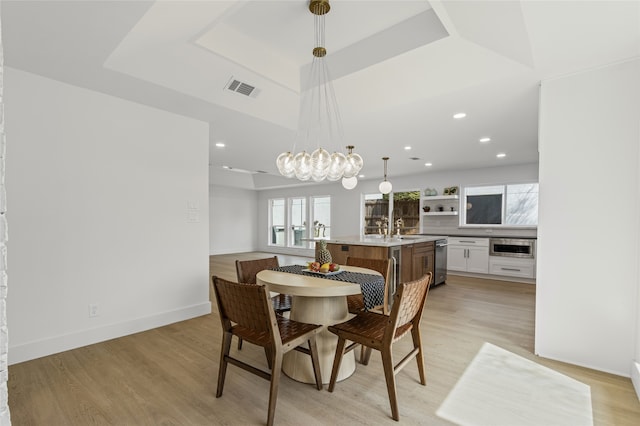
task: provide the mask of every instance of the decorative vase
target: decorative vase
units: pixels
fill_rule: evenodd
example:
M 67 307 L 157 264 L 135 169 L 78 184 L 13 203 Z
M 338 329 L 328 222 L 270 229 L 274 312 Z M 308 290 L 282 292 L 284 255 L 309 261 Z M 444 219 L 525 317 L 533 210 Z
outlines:
M 326 241 L 322 240 L 319 241 L 320 247 L 320 248 L 317 253 L 316 260 L 318 262 L 322 265 L 322 264 L 327 263 L 332 263 L 332 258 L 331 254 L 327 248 Z

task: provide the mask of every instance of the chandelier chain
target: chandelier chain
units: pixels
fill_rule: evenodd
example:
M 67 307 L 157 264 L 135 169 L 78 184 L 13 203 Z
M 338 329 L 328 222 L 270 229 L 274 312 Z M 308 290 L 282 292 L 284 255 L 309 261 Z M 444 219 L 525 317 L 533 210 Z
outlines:
M 313 56 L 309 69 L 308 79 L 302 83 L 299 125 L 292 151 L 284 152 L 278 156 L 276 163 L 281 174 L 289 178 L 294 177 L 303 181 L 311 179 L 318 182 L 327 179 L 333 181 L 341 179 L 345 189 L 353 189 L 357 183 L 357 175 L 363 167 L 362 156 L 352 152 L 353 146 L 349 144 L 347 156 L 340 151 L 344 134 L 335 91 L 329 69 L 326 63 L 325 32 L 325 16 L 330 10 L 329 0 L 310 0 L 309 9 L 314 16 L 314 31 L 315 45 L 312 52 Z M 306 141 L 306 147 L 315 147 L 314 152 L 308 153 L 304 149 L 296 154 L 297 143 Z M 337 149 L 331 154 L 323 147 L 332 148 L 333 144 Z

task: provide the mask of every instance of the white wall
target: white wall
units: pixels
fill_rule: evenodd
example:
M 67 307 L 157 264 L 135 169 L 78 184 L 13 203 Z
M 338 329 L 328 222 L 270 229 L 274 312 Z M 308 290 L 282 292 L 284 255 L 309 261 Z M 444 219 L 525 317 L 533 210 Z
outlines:
M 631 368 L 631 377 L 636 393 L 640 400 L 640 262 L 637 262 L 637 272 L 638 281 L 637 285 L 636 308 L 636 317 L 637 319 L 635 333 L 635 341 L 634 362 Z M 640 200 L 640 173 L 637 174 L 637 183 L 636 194 L 637 200 Z M 637 218 L 638 230 L 638 237 L 637 241 L 638 245 L 638 253 L 640 253 L 640 214 Z M 640 164 L 640 150 L 638 150 L 638 164 Z
M 258 247 L 258 234 L 257 230 L 258 214 L 266 212 L 266 207 L 259 209 L 257 191 L 216 185 L 211 185 L 209 189 L 210 217 L 209 254 L 237 253 L 241 252 L 256 251 Z
M 6 305 L 6 301 L 8 285 L 7 264 L 6 265 L 7 243 L 6 204 L 5 189 L 5 173 L 6 141 L 4 123 L 4 112 L 3 83 L 4 69 L 2 60 L 3 56 L 2 33 L 0 28 L 0 379 L 0 426 L 6 426 L 11 424 L 10 413 L 8 402 L 8 331 Z
M 11 208 L 8 219 L 11 225 L 9 269 L 13 284 L 8 296 L 8 322 L 11 335 L 9 353 L 10 364 L 205 314 L 210 312 L 208 265 L 208 124 L 12 69 L 5 68 L 6 132 L 11 141 L 7 149 L 6 181 Z M 100 316 L 88 318 L 89 304 L 98 304 Z
M 333 237 L 357 235 L 361 233 L 361 217 L 362 195 L 366 193 L 378 193 L 378 186 L 382 178 L 361 181 L 355 189 L 350 191 L 344 189 L 339 182 L 313 186 L 301 186 L 294 188 L 264 190 L 259 192 L 259 209 L 258 244 L 260 250 L 290 253 L 299 253 L 300 249 L 277 249 L 268 246 L 268 218 L 266 214 L 269 199 L 279 197 L 321 195 L 330 195 L 332 199 L 332 224 L 331 233 Z M 387 178 L 392 182 L 394 191 L 424 190 L 428 187 L 437 189 L 441 194 L 443 188 L 457 185 L 505 183 L 510 182 L 538 181 L 538 169 L 537 164 L 524 164 L 524 165 L 441 172 L 432 172 L 416 175 L 394 177 L 390 172 Z M 459 227 L 455 224 L 443 221 L 439 226 L 430 227 L 428 232 L 449 235 L 461 234 L 470 235 L 476 234 L 487 235 L 485 231 Z M 494 232 L 504 235 L 536 236 L 536 230 L 511 230 L 495 230 Z M 302 254 L 313 256 L 313 251 L 307 251 Z M 389 159 L 389 170 L 392 171 L 392 163 Z
M 639 214 L 638 180 L 640 128 L 640 59 L 543 82 L 541 95 L 540 156 L 540 202 L 538 238 L 536 325 L 535 351 L 542 356 L 630 377 L 638 332 L 636 328 L 638 305 Z

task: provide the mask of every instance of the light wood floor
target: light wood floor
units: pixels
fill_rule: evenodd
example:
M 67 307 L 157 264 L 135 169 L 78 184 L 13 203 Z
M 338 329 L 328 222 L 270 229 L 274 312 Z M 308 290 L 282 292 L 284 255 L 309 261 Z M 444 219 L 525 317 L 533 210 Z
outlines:
M 9 402 L 13 426 L 30 425 L 209 425 L 262 424 L 266 422 L 268 382 L 230 365 L 223 396 L 216 400 L 215 393 L 221 336 L 218 315 L 213 314 L 141 333 L 10 366 L 9 371 Z M 419 386 L 415 364 L 406 367 L 397 375 L 401 424 L 450 425 L 434 413 L 482 345 L 486 341 L 565 374 L 591 386 L 594 425 L 640 425 L 640 405 L 629 379 L 540 358 L 533 355 L 535 286 L 450 276 L 447 284 L 432 288 L 429 294 L 422 325 L 426 357 L 427 387 Z M 353 377 L 337 384 L 335 392 L 320 391 L 282 376 L 276 413 L 276 425 L 318 424 L 398 424 L 391 419 L 380 355 L 373 353 L 369 366 L 358 365 Z M 211 256 L 211 273 L 229 279 L 235 279 L 234 259 L 262 257 L 264 253 Z M 245 343 L 241 355 L 266 367 L 263 350 Z M 281 256 L 281 264 L 298 263 L 300 258 Z M 395 344 L 399 356 L 406 344 Z

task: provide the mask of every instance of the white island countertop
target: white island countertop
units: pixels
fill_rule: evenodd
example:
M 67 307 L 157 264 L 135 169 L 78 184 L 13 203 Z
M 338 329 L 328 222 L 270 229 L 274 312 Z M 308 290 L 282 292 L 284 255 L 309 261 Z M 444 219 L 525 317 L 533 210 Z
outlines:
M 375 235 L 368 235 L 366 236 L 354 236 L 338 237 L 327 240 L 325 240 L 327 243 L 372 246 L 389 247 L 436 241 L 436 240 L 447 239 L 447 236 L 421 235 L 413 235 L 389 236 L 387 237 Z

